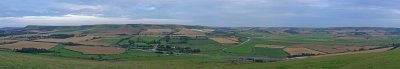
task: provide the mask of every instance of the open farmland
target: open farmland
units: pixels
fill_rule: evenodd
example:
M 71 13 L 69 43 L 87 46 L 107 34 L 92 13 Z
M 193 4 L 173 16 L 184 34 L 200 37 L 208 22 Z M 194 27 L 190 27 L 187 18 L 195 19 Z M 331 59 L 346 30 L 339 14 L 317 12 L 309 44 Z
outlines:
M 194 36 L 204 36 L 207 34 L 202 32 L 192 31 L 193 30 L 183 28 L 183 30 L 182 28 L 179 32 L 173 33 L 176 35 L 181 35 Z
M 96 42 L 89 41 L 85 42 L 78 42 L 79 44 L 91 46 L 111 46 L 113 44 L 108 43 Z
M 295 45 L 292 47 L 301 47 L 310 49 L 326 53 L 328 54 L 341 53 L 356 51 L 369 50 L 375 49 L 382 48 L 382 46 L 337 46 L 321 45 L 313 45 L 305 44 L 301 44 L 299 45 Z
M 331 56 L 346 55 L 354 54 L 367 53 L 382 52 L 388 51 L 394 48 L 392 47 L 386 47 L 388 48 L 384 48 L 369 50 L 361 51 L 351 52 L 341 53 L 333 54 L 321 55 L 315 56 L 311 56 L 315 58 L 316 57 L 324 57 Z
M 296 55 L 309 54 L 313 54 L 318 55 L 325 54 L 325 53 L 313 50 L 305 48 L 284 48 L 286 49 L 282 49 L 291 55 Z
M 260 48 L 285 48 L 286 46 L 272 45 L 266 45 L 262 44 L 258 44 L 253 47 Z
M 168 34 L 174 31 L 170 30 L 172 29 L 146 29 L 148 30 L 138 33 L 141 35 L 157 35 Z
M 86 36 L 82 37 L 74 37 L 63 39 L 42 39 L 36 40 L 34 41 L 48 42 L 77 42 L 90 41 L 95 39 L 97 37 L 93 36 Z
M 317 45 L 312 45 L 303 44 L 299 45 L 292 46 L 294 47 L 300 47 L 309 49 L 318 51 L 323 52 L 327 54 L 340 53 L 348 52 L 346 51 L 348 50 L 339 49 L 335 49 L 336 47 L 327 46 Z
M 45 49 L 49 49 L 54 47 L 58 44 L 50 43 L 45 43 L 35 42 L 21 41 L 22 42 L 13 43 L 15 44 L 10 44 L 0 45 L 0 48 L 15 49 L 30 48 Z
M 284 53 L 286 52 L 281 49 L 275 48 L 254 48 L 254 55 L 264 57 L 279 58 L 284 58 L 288 56 L 288 54 Z
M 224 38 L 209 38 L 209 39 L 217 42 L 223 44 L 236 44 L 240 42 L 238 42 L 230 39 Z
M 125 50 L 120 48 L 108 47 L 99 47 L 83 46 L 67 46 L 64 48 L 71 50 L 83 53 L 84 54 L 120 54 L 125 52 Z

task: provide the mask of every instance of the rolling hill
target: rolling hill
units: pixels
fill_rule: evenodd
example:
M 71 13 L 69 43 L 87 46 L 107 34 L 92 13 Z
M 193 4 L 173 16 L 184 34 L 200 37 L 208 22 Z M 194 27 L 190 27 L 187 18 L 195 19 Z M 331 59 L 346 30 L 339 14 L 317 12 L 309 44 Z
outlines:
M 219 59 L 213 58 L 200 58 L 164 60 L 159 60 L 139 61 L 141 60 L 133 61 L 114 60 L 112 61 L 98 61 L 77 59 L 56 57 L 45 56 L 26 54 L 6 52 L 0 52 L 0 68 L 3 69 L 77 69 L 75 68 L 84 69 L 399 69 L 400 59 L 400 49 L 391 51 L 378 53 L 372 53 L 349 55 L 337 56 L 329 57 L 315 58 L 298 60 L 290 61 L 277 62 L 265 63 L 231 63 L 223 61 Z

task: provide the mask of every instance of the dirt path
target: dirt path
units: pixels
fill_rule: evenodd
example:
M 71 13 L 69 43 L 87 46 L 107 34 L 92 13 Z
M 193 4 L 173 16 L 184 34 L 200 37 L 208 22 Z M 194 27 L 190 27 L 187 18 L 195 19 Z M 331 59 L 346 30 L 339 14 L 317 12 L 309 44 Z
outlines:
M 395 47 L 387 47 L 389 48 L 384 48 L 371 50 L 363 51 L 351 52 L 343 53 L 331 54 L 323 55 L 315 56 L 311 56 L 311 58 L 325 57 L 330 56 L 346 55 L 354 54 L 367 53 L 380 52 L 388 51 L 389 50 Z

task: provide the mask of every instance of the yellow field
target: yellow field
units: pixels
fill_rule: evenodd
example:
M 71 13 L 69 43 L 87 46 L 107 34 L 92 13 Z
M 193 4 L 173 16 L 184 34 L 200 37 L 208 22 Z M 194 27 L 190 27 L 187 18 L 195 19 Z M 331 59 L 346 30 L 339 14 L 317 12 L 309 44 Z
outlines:
M 240 43 L 226 38 L 209 38 L 209 39 L 217 42 L 223 44 L 235 44 Z
M 305 48 L 284 48 L 286 49 L 282 49 L 291 55 L 296 55 L 309 54 L 313 54 L 317 55 L 326 54 L 326 53 L 321 52 L 309 49 Z

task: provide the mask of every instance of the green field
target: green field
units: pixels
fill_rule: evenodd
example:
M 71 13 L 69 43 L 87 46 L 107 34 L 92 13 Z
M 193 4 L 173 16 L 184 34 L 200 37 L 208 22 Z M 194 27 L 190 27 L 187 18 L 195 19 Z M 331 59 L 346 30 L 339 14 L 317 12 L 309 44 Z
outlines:
M 282 58 L 283 56 L 283 58 L 288 56 L 288 54 L 287 54 L 281 49 L 267 48 L 254 48 L 254 55 L 259 56 L 267 56 L 277 58 Z
M 290 61 L 279 62 L 263 63 L 230 63 L 222 60 L 222 59 L 202 57 L 195 57 L 175 58 L 175 60 L 166 59 L 142 61 L 138 60 L 126 60 L 128 61 L 120 60 L 98 61 L 88 60 L 69 58 L 55 57 L 25 54 L 10 52 L 0 52 L 0 63 L 0 69 L 27 69 L 25 68 L 33 69 L 77 69 L 75 68 L 84 69 L 139 69 L 400 69 L 399 62 L 395 62 L 400 60 L 399 56 L 400 54 L 400 50 L 395 50 L 393 51 L 377 53 L 371 53 L 352 55 L 337 56 L 329 57 L 315 58 L 298 60 Z
M 121 39 L 100 39 L 102 40 L 98 40 L 95 42 L 108 43 L 113 44 L 117 44 L 117 42 Z

